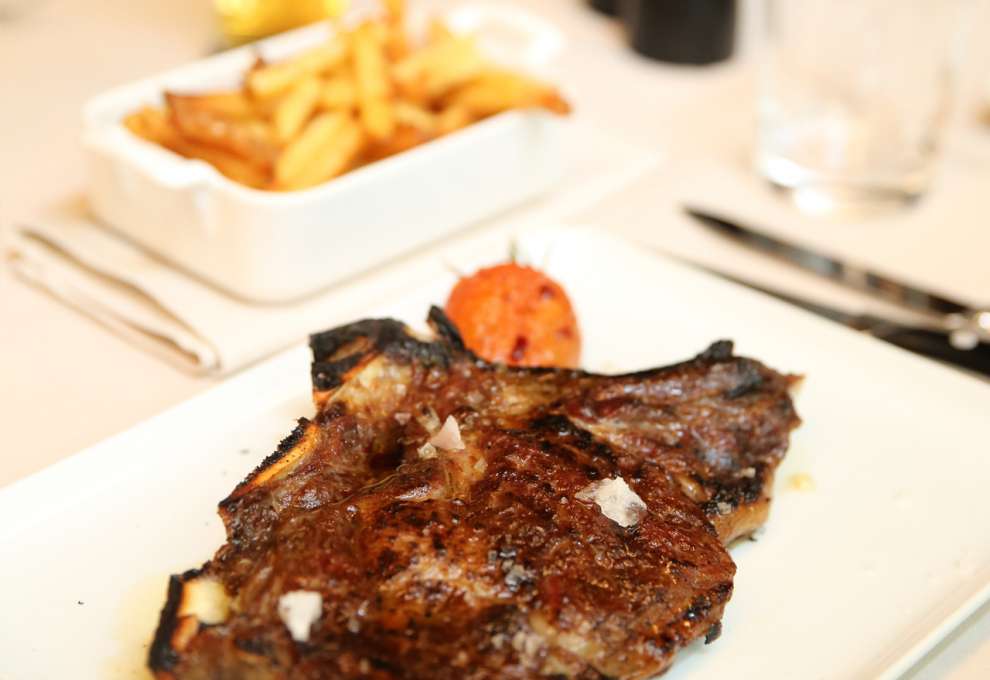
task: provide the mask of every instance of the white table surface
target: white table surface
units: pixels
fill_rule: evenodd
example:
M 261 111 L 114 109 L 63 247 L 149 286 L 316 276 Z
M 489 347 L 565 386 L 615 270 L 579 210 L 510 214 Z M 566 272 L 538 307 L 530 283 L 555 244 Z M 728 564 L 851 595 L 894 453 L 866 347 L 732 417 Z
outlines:
M 707 162 L 734 163 L 751 114 L 751 69 L 744 59 L 730 65 L 698 70 L 655 65 L 623 49 L 621 33 L 613 23 L 587 11 L 580 0 L 532 0 L 520 3 L 558 23 L 570 43 L 562 68 L 582 116 L 645 148 L 661 150 L 667 159 L 661 169 L 587 212 L 584 217 L 680 255 L 811 296 L 856 307 L 868 305 L 863 299 L 696 235 L 676 212 L 680 169 Z M 23 18 L 0 25 L 0 224 L 30 217 L 55 202 L 77 199 L 84 190 L 84 168 L 78 140 L 81 103 L 106 88 L 206 55 L 217 45 L 209 0 L 38 0 Z M 188 376 L 137 349 L 47 295 L 14 279 L 7 267 L 0 267 L 0 423 L 5 438 L 0 453 L 0 487 L 133 425 L 215 384 L 213 380 Z M 990 138 L 965 129 L 954 134 L 941 177 L 925 210 L 945 218 L 949 237 L 930 244 L 941 255 L 925 258 L 926 246 L 890 254 L 893 263 L 883 262 L 882 239 L 900 229 L 915 239 L 932 238 L 917 216 L 894 217 L 865 233 L 846 225 L 824 225 L 810 240 L 831 238 L 843 248 L 867 248 L 881 264 L 912 268 L 922 280 L 950 281 L 990 300 L 990 267 L 979 266 L 990 245 L 990 220 L 985 217 L 990 191 Z M 983 680 L 990 677 L 990 608 L 985 607 L 908 676 L 913 679 Z M 983 60 L 984 69 L 963 84 L 990 79 L 990 59 Z M 787 208 L 775 204 L 766 218 L 787 218 Z M 961 119 L 971 115 L 972 98 L 968 94 L 959 110 Z M 985 31 L 977 42 L 990 43 Z

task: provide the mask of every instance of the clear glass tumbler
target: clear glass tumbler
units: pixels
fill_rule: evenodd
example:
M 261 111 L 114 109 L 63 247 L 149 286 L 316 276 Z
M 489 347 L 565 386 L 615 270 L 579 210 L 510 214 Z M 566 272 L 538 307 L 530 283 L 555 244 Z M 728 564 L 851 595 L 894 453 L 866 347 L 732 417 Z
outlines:
M 789 191 L 800 208 L 813 213 L 845 211 L 869 212 L 909 203 L 923 194 L 930 182 L 940 138 L 949 108 L 957 33 L 964 0 L 764 0 L 767 34 L 761 69 L 756 166 L 773 184 Z

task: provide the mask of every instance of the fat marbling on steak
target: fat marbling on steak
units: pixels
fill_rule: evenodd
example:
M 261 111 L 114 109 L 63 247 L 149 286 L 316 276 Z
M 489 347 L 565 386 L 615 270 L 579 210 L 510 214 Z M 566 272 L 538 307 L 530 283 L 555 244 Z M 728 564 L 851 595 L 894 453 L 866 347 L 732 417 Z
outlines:
M 150 655 L 150 666 L 160 680 L 314 680 L 319 679 L 648 678 L 666 670 L 678 649 L 699 636 L 717 637 L 723 609 L 732 592 L 735 567 L 724 545 L 761 525 L 767 514 L 772 477 L 798 421 L 787 391 L 794 379 L 732 353 L 732 343 L 720 342 L 680 365 L 608 377 L 575 370 L 516 368 L 486 363 L 470 353 L 440 310 L 430 310 L 436 340 L 420 339 L 394 320 L 365 320 L 312 336 L 315 419 L 305 420 L 220 506 L 228 540 L 204 567 L 173 577 Z

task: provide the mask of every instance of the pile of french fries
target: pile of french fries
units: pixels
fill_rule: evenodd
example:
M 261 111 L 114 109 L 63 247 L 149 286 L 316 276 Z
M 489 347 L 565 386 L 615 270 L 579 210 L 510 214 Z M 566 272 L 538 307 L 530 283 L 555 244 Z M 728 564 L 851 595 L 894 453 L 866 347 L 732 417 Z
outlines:
M 571 109 L 556 89 L 528 76 L 496 67 L 484 60 L 471 37 L 455 34 L 435 21 L 420 44 L 414 44 L 405 27 L 402 0 L 385 0 L 383 17 L 348 30 L 342 29 L 329 41 L 283 62 L 267 63 L 259 59 L 246 75 L 241 89 L 197 94 L 165 93 L 165 107 L 146 107 L 127 116 L 124 123 L 133 133 L 185 157 L 207 161 L 232 180 L 257 189 L 287 191 L 310 188 L 357 167 L 403 151 L 508 109 L 539 107 L 563 115 Z

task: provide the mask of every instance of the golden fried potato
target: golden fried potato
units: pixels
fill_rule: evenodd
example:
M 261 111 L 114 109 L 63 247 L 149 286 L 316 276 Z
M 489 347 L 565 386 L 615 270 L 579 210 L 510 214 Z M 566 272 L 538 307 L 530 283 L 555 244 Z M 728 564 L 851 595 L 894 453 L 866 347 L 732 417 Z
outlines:
M 405 0 L 383 0 L 383 4 L 387 14 L 389 21 L 401 25 L 405 19 Z
M 281 145 L 289 142 L 301 129 L 316 109 L 322 94 L 322 81 L 315 76 L 310 75 L 301 78 L 279 102 L 272 115 L 276 138 Z
M 535 79 L 513 72 L 501 70 L 490 70 L 450 95 L 446 101 L 448 105 L 461 107 L 478 117 L 488 116 L 510 109 L 540 107 L 559 114 L 570 113 L 570 106 L 561 96 L 557 90 Z
M 268 188 L 270 181 L 270 174 L 267 170 L 237 156 L 219 149 L 184 140 L 170 148 L 184 157 L 202 160 L 212 165 L 222 174 L 234 181 L 247 186 L 260 189 Z
M 363 139 L 361 135 L 354 132 L 356 124 L 352 116 L 344 112 L 325 112 L 317 115 L 306 127 L 301 134 L 286 147 L 275 163 L 275 187 L 285 190 L 303 188 L 325 180 L 344 170 L 360 150 Z M 316 177 L 324 177 L 315 181 Z
M 428 137 L 438 132 L 439 128 L 439 123 L 437 114 L 415 103 L 402 100 L 397 100 L 394 104 L 395 119 L 398 124 L 414 128 Z
M 471 80 L 483 72 L 485 65 L 472 39 L 465 37 L 453 37 L 433 44 L 409 56 L 396 64 L 393 70 L 393 76 L 403 93 L 414 99 L 434 100 L 455 87 Z
M 393 63 L 406 57 L 412 52 L 413 48 L 406 33 L 401 25 L 395 25 L 390 27 L 383 43 L 383 48 L 389 63 Z
M 445 108 L 437 117 L 437 132 L 442 135 L 451 133 L 467 126 L 475 120 L 470 111 L 464 107 L 456 105 Z
M 389 157 L 416 147 L 428 141 L 432 136 L 415 127 L 399 123 L 396 133 L 386 140 L 370 143 L 364 153 L 364 162 L 369 163 Z
M 320 100 L 320 106 L 325 110 L 344 109 L 353 109 L 357 102 L 357 91 L 353 80 L 348 75 L 342 74 L 327 80 L 323 85 Z
M 277 187 L 287 190 L 297 190 L 316 186 L 350 169 L 362 147 L 364 142 L 364 131 L 353 117 L 347 114 L 332 139 L 320 149 L 301 170 L 284 184 Z
M 411 52 L 412 48 L 409 38 L 405 30 L 405 0 L 383 0 L 383 4 L 386 11 L 385 23 L 386 29 L 386 34 L 383 41 L 383 47 L 389 62 L 394 62 L 405 57 Z
M 258 119 L 243 119 L 229 118 L 199 107 L 190 102 L 188 98 L 166 93 L 166 99 L 173 123 L 182 135 L 187 139 L 234 154 L 260 167 L 269 167 L 278 153 L 278 146 L 271 127 L 266 123 Z
M 455 34 L 449 28 L 446 23 L 438 19 L 434 19 L 429 22 L 427 37 L 428 44 L 435 44 L 444 42 L 456 38 Z
M 323 45 L 313 48 L 290 60 L 260 67 L 253 70 L 247 75 L 246 83 L 249 90 L 255 98 L 264 99 L 284 93 L 303 77 L 328 72 L 344 63 L 348 55 L 346 40 L 334 40 Z
M 457 38 L 445 43 L 439 59 L 433 61 L 421 75 L 426 93 L 430 97 L 435 99 L 443 95 L 452 89 L 469 81 L 481 74 L 486 65 L 471 38 Z
M 392 89 L 386 66 L 385 54 L 374 33 L 373 24 L 365 23 L 356 29 L 352 35 L 352 55 L 360 118 L 363 127 L 372 139 L 381 140 L 393 135 L 395 128 L 395 119 L 391 104 Z
M 364 22 L 351 31 L 341 30 L 331 40 L 284 61 L 270 63 L 258 57 L 246 72 L 242 89 L 197 93 L 165 92 L 165 107 L 145 107 L 126 116 L 122 122 L 133 134 L 186 157 L 207 161 L 228 177 L 247 186 L 277 191 L 306 188 L 363 164 L 401 152 L 509 108 L 540 106 L 562 114 L 570 109 L 554 88 L 522 75 L 494 69 L 484 61 L 472 38 L 455 34 L 441 22 L 433 22 L 424 45 L 414 45 L 405 29 L 405 0 L 380 0 L 385 13 L 379 20 Z
M 226 118 L 241 119 L 254 117 L 256 113 L 253 103 L 242 90 L 230 91 L 213 92 L 202 94 L 188 94 L 168 93 L 173 101 L 181 101 L 183 106 L 193 110 L 198 110 Z
M 145 107 L 128 115 L 123 119 L 123 123 L 131 132 L 148 141 L 164 146 L 169 147 L 182 139 L 181 135 L 174 125 L 168 110 L 154 107 Z

